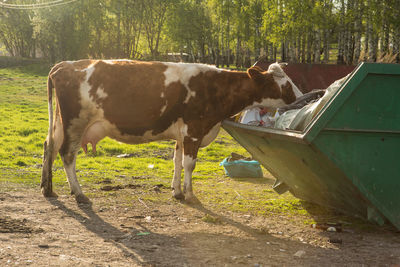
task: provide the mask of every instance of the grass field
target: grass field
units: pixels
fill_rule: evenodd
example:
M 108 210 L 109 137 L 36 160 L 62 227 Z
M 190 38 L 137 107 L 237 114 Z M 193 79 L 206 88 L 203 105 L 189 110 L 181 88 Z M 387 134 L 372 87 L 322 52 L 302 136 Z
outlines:
M 42 158 L 42 147 L 48 128 L 48 121 L 46 93 L 46 80 L 49 66 L 43 65 L 28 65 L 30 66 L 0 69 L 0 191 L 12 190 L 17 185 L 35 187 L 40 195 L 39 188 Z M 193 175 L 193 184 L 194 192 L 201 202 L 220 209 L 245 212 L 255 214 L 283 213 L 287 215 L 305 215 L 305 221 L 313 221 L 309 211 L 317 208 L 295 198 L 289 193 L 278 195 L 271 188 L 274 178 L 264 169 L 264 178 L 240 179 L 232 179 L 226 176 L 219 163 L 232 152 L 248 155 L 246 151 L 240 146 L 225 132 L 222 130 L 215 142 L 200 151 L 197 165 Z M 131 184 L 152 185 L 161 185 L 169 189 L 173 171 L 172 157 L 173 153 L 174 141 L 166 141 L 137 145 L 125 145 L 107 138 L 98 143 L 97 154 L 93 155 L 91 151 L 86 155 L 80 150 L 77 162 L 78 177 L 84 192 L 92 199 L 109 194 L 111 198 L 117 192 L 100 190 L 103 185 L 102 181 L 109 180 L 114 184 L 127 185 Z M 53 167 L 53 179 L 55 191 L 59 194 L 66 194 L 70 191 L 59 156 Z M 151 191 L 142 193 L 141 198 L 151 201 L 159 201 L 163 202 L 171 200 L 170 194 L 155 194 Z M 127 206 L 134 196 L 126 193 Z M 117 158 L 121 154 L 132 154 L 131 158 Z M 123 194 L 122 190 L 118 192 Z

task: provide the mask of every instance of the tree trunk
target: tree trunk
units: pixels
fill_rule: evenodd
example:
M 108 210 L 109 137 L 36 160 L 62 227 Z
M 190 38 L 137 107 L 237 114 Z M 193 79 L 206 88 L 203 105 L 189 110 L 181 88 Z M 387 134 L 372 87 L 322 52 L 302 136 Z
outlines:
M 216 54 L 216 59 L 215 64 L 217 68 L 219 68 L 221 63 L 220 54 L 220 50 L 218 48 L 218 44 L 215 52 Z
M 362 26 L 363 10 L 362 5 L 362 1 L 358 0 L 357 2 L 356 0 L 356 10 L 357 10 L 354 28 L 355 32 L 354 39 L 355 44 L 354 53 L 354 63 L 356 64 L 358 63 L 360 59 L 361 47 L 361 40 Z
M 257 62 L 259 60 L 260 56 L 260 41 L 261 37 L 260 26 L 258 22 L 258 20 L 255 24 L 255 29 L 254 44 L 255 62 Z
M 382 31 L 382 44 L 381 51 L 383 55 L 383 56 L 388 54 L 389 52 L 389 41 L 390 31 L 390 27 L 388 19 L 388 4 L 384 1 L 382 1 L 383 8 L 383 12 Z
M 310 30 L 307 37 L 307 46 L 306 61 L 307 63 L 311 63 L 312 61 L 312 47 L 313 41 L 312 30 Z
M 296 62 L 301 62 L 301 44 L 302 44 L 301 40 L 301 36 L 300 35 L 297 37 L 296 48 Z
M 316 30 L 315 33 L 315 40 L 313 50 L 314 59 L 314 63 L 320 63 L 320 52 L 321 44 L 321 35 L 319 30 Z
M 247 68 L 251 67 L 251 61 L 250 50 L 251 49 L 247 48 L 246 49 L 244 64 L 245 68 Z
M 329 64 L 330 48 L 330 36 L 329 31 L 328 29 L 324 29 L 323 32 L 323 63 L 327 64 L 328 62 Z
M 120 57 L 121 49 L 121 15 L 119 3 L 117 3 L 117 33 L 116 48 L 116 52 L 114 56 L 118 58 Z
M 226 67 L 229 67 L 230 63 L 230 45 L 230 16 L 228 15 L 227 22 L 227 30 L 226 47 L 226 51 L 227 63 Z M 230 14 L 229 7 L 229 2 L 228 4 L 228 13 L 229 15 Z
M 235 64 L 237 69 L 241 67 L 240 57 L 241 51 L 240 52 L 241 48 L 240 34 L 238 30 L 237 34 L 237 38 L 236 51 Z
M 397 21 L 397 22 L 393 24 L 393 52 L 392 52 L 395 56 L 396 54 L 396 63 L 400 63 L 400 21 Z M 400 3 L 399 3 L 394 11 L 393 16 L 399 18 L 400 16 L 400 11 L 399 6 L 400 8 Z
M 393 53 L 396 54 L 396 63 L 400 63 L 400 27 L 397 27 L 395 31 L 394 30 L 393 45 Z
M 268 63 L 269 57 L 269 46 L 267 42 L 265 42 L 264 49 L 264 57 L 265 61 L 267 61 Z
M 376 62 L 377 60 L 377 53 L 378 43 L 379 39 L 376 33 L 374 32 L 372 32 L 372 35 L 370 39 L 369 48 L 369 61 L 372 62 Z
M 345 15 L 346 23 L 345 21 L 345 25 L 344 52 L 344 60 L 346 64 L 351 65 L 353 61 L 353 53 L 354 49 L 353 40 L 353 23 L 350 22 L 352 22 L 354 17 L 352 12 L 350 11 L 354 10 L 354 1 L 352 0 L 347 0 L 347 6 Z
M 369 47 L 370 40 L 371 36 L 371 27 L 370 1 L 368 0 L 366 6 L 364 6 L 365 10 L 366 18 L 366 26 L 365 33 L 364 50 L 364 54 L 363 61 L 368 61 Z
M 306 35 L 302 35 L 301 48 L 301 62 L 304 63 L 306 62 L 306 53 L 305 49 L 306 45 Z
M 341 0 L 340 20 L 339 24 L 338 41 L 338 49 L 337 64 L 344 64 L 345 44 L 345 24 L 344 20 L 345 16 L 345 1 L 343 0 Z
M 369 28 L 366 30 L 368 30 L 369 38 L 369 42 L 368 46 L 369 48 L 368 53 L 368 57 L 370 62 L 376 62 L 377 60 L 377 48 L 379 39 L 374 29 L 373 28 L 373 19 L 372 14 L 371 0 L 367 0 L 367 1 L 369 8 Z
M 284 62 L 286 61 L 286 43 L 287 42 L 283 41 L 281 43 L 281 61 Z
M 34 60 L 36 57 L 36 41 L 34 38 L 32 46 L 32 51 L 31 56 Z

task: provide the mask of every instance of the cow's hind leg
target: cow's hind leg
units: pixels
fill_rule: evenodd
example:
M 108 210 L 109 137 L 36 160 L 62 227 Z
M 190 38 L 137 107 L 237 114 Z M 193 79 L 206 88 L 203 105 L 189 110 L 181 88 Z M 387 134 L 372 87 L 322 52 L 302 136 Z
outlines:
M 55 122 L 53 127 L 52 135 L 47 136 L 45 143 L 44 141 L 44 146 L 43 163 L 41 181 L 41 188 L 42 194 L 46 197 L 57 197 L 57 194 L 53 192 L 52 183 L 52 167 L 54 160 L 55 160 L 61 145 L 63 141 L 64 136 L 63 132 L 63 128 L 60 117 L 57 115 L 55 118 Z
M 181 141 L 176 141 L 175 149 L 174 154 L 174 174 L 172 182 L 172 188 L 173 192 L 172 193 L 174 198 L 178 199 L 182 199 L 185 197 L 184 196 L 181 190 L 181 174 L 183 167 L 182 162 L 183 164 L 183 145 Z
M 42 194 L 46 197 L 58 197 L 56 196 L 58 195 L 53 192 L 52 183 L 52 166 L 54 159 L 52 156 L 54 147 L 54 146 L 51 142 L 49 145 L 49 139 L 48 137 L 44 143 L 44 148 L 43 163 L 41 181 L 41 185 L 40 183 Z
M 90 201 L 83 193 L 79 183 L 77 179 L 76 170 L 76 163 L 77 153 L 80 147 L 79 146 L 79 142 L 77 142 L 77 144 L 70 143 L 67 149 L 63 149 L 63 147 L 60 151 L 60 155 L 62 159 L 64 167 L 68 180 L 69 185 L 71 190 L 71 194 L 75 195 L 75 198 L 78 203 L 90 203 Z M 62 145 L 66 145 L 65 143 Z

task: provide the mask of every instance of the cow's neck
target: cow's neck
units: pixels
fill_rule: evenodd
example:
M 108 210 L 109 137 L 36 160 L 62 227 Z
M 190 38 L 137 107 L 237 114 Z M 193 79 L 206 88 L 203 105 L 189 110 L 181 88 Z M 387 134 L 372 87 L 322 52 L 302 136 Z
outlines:
M 225 91 L 226 97 L 226 101 L 223 101 L 222 107 L 225 118 L 230 117 L 245 109 L 250 107 L 254 104 L 255 100 L 260 100 L 263 93 L 262 88 L 255 83 L 248 75 L 246 72 L 227 72 L 229 76 L 229 84 L 224 87 L 220 88 Z

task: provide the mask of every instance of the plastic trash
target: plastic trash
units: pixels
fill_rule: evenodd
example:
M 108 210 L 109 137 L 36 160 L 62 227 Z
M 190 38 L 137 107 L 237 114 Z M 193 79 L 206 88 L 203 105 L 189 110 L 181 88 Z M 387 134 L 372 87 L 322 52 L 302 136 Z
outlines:
M 248 160 L 242 159 L 234 160 L 230 161 L 231 157 L 228 157 L 223 160 L 220 164 L 224 168 L 226 175 L 227 175 L 232 178 L 259 178 L 263 177 L 263 175 L 261 167 L 259 162 L 255 160 Z

